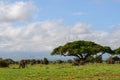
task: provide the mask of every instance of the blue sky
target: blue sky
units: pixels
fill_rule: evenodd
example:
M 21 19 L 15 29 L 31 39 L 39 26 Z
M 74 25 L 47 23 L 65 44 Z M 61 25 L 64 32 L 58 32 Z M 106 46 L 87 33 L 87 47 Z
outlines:
M 66 42 L 78 40 L 90 40 L 100 44 L 112 47 L 112 49 L 119 47 L 120 43 L 120 38 L 117 36 L 120 36 L 119 31 L 120 33 L 120 17 L 119 19 L 120 11 L 120 0 L 0 0 L 0 52 L 0 56 L 4 57 L 19 58 L 17 59 L 24 58 L 31 58 L 32 55 L 34 59 L 35 58 L 39 56 L 51 57 L 50 52 L 57 46 L 65 44 Z
M 114 0 L 36 0 L 37 5 L 39 8 L 41 13 L 39 14 L 40 16 L 39 20 L 54 19 L 63 19 L 66 25 L 67 24 L 73 24 L 77 22 L 89 23 L 96 29 L 100 29 L 105 30 L 110 29 L 108 28 L 112 25 L 119 24 L 120 19 L 118 17 L 120 13 L 120 8 L 119 10 L 120 2 L 120 1 Z
M 59 19 L 63 19 L 64 23 L 65 24 L 70 25 L 74 24 L 78 22 L 88 23 L 92 25 L 92 27 L 96 29 L 107 30 L 113 25 L 119 24 L 120 19 L 118 18 L 120 13 L 120 8 L 119 10 L 120 5 L 120 1 L 118 0 L 22 0 L 20 1 L 25 1 L 25 2 L 29 1 L 33 2 L 33 4 L 37 7 L 38 11 L 36 11 L 37 18 L 35 18 L 31 21 L 39 21 L 50 20 Z M 19 1 L 21 0 L 13 0 L 13 2 Z

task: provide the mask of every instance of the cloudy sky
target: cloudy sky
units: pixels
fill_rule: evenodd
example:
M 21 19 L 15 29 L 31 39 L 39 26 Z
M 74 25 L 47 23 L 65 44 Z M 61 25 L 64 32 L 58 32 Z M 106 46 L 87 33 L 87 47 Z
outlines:
M 65 44 L 66 42 L 78 40 L 89 40 L 104 45 L 109 46 L 113 49 L 118 48 L 120 45 L 120 15 L 120 0 L 0 0 L 0 56 L 3 57 L 15 58 L 17 59 L 24 58 L 28 58 L 33 57 L 31 58 L 46 57 L 50 57 L 50 52 L 51 52 L 53 48 L 57 47 L 57 46 Z

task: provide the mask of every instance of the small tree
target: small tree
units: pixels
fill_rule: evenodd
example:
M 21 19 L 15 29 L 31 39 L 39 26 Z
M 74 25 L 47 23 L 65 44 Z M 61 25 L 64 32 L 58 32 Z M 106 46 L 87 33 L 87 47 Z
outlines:
M 47 65 L 48 63 L 49 65 L 49 62 L 47 58 L 44 58 L 43 63 Z
M 33 60 L 30 60 L 30 64 L 32 65 L 36 64 L 36 60 L 35 59 L 31 59 Z

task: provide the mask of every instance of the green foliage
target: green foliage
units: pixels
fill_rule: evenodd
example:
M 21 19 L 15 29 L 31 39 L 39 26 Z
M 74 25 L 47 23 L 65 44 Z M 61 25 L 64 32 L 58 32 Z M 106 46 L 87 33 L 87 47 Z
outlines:
M 94 62 L 98 63 L 102 63 L 102 56 L 97 56 L 94 58 Z
M 120 47 L 116 49 L 115 49 L 113 54 L 116 55 L 120 55 Z
M 85 61 L 81 60 L 80 63 L 80 65 L 84 65 L 85 63 Z
M 0 62 L 1 61 L 4 59 L 0 58 Z
M 79 66 L 79 63 L 78 62 L 74 62 L 73 61 L 72 66 Z
M 62 46 L 56 47 L 51 53 L 51 55 L 57 55 L 70 56 L 74 56 L 85 61 L 87 58 L 88 60 L 88 57 L 95 55 L 97 55 L 97 53 L 103 53 L 100 55 L 103 55 L 105 53 L 112 53 L 112 51 L 110 47 L 106 46 L 102 46 L 94 42 L 88 41 L 86 41 L 82 40 L 84 41 L 78 40 L 80 41 L 69 42 Z
M 86 58 L 86 62 L 90 63 L 94 63 L 94 57 L 93 56 L 89 56 Z
M 113 56 L 115 57 L 110 56 L 106 61 L 107 65 L 108 64 L 120 63 L 120 58 L 117 56 Z
M 9 64 L 15 64 L 15 61 L 11 59 L 5 59 L 3 60 Z
M 32 65 L 36 64 L 36 60 L 35 59 L 31 59 L 30 62 L 31 66 Z
M 113 59 L 115 62 L 116 63 L 120 64 L 120 58 L 118 56 L 114 56 Z
M 65 61 L 60 60 L 56 60 L 56 63 L 59 64 L 63 63 Z
M 70 59 L 66 61 L 68 62 L 66 63 L 70 63 L 74 62 Z
M 49 62 L 47 58 L 44 58 L 43 63 L 47 65 L 48 63 L 49 65 Z
M 8 67 L 9 65 L 6 61 L 2 60 L 0 62 L 0 67 Z
M 39 60 L 40 59 L 36 60 L 36 64 L 40 64 L 42 62 Z
M 85 61 L 81 59 L 77 58 L 74 58 L 74 60 L 72 64 L 73 66 L 84 65 L 85 63 Z
M 107 52 L 105 53 L 111 53 L 112 55 L 113 51 L 109 46 L 104 46 L 103 49 L 103 53 Z
M 120 58 L 118 56 L 114 56 L 113 59 L 115 61 L 120 61 Z
M 80 59 L 78 58 L 74 58 L 74 62 L 80 63 L 78 62 L 80 62 Z

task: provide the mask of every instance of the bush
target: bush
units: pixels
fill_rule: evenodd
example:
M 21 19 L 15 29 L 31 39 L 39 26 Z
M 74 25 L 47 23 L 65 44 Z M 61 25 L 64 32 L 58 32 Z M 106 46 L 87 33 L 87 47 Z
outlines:
M 2 60 L 0 62 L 0 67 L 9 67 L 9 65 L 6 61 Z
M 116 56 L 112 58 L 115 62 L 115 63 L 119 63 L 120 65 L 120 58 L 117 56 Z
M 78 62 L 80 62 L 80 59 L 78 58 L 74 58 L 74 62 L 80 63 Z
M 80 65 L 84 65 L 85 63 L 85 61 L 81 60 L 80 63 Z
M 31 59 L 33 60 L 30 60 L 30 64 L 32 65 L 36 64 L 36 60 L 35 59 Z
M 79 66 L 79 63 L 78 62 L 74 62 L 73 61 L 72 66 Z
M 36 64 L 40 64 L 41 61 L 40 60 L 36 60 Z
M 16 62 L 11 59 L 5 59 L 3 60 L 9 64 L 16 64 L 14 63 Z
M 64 62 L 65 61 L 60 60 L 56 60 L 56 63 L 60 64 Z
M 120 61 L 120 58 L 118 56 L 114 56 L 113 59 L 115 61 Z
M 106 61 L 107 64 L 114 64 L 115 62 L 112 57 L 109 57 Z
M 102 56 L 97 56 L 94 58 L 94 62 L 98 63 L 102 63 Z
M 70 58 L 67 62 L 68 63 L 72 63 L 73 62 Z
M 74 62 L 71 64 L 74 66 L 78 66 L 80 63 L 80 65 L 84 65 L 85 63 L 85 61 L 81 59 L 77 58 L 74 58 Z
M 43 64 L 47 64 L 45 65 L 49 64 L 49 62 L 47 58 L 44 58 L 43 63 Z

